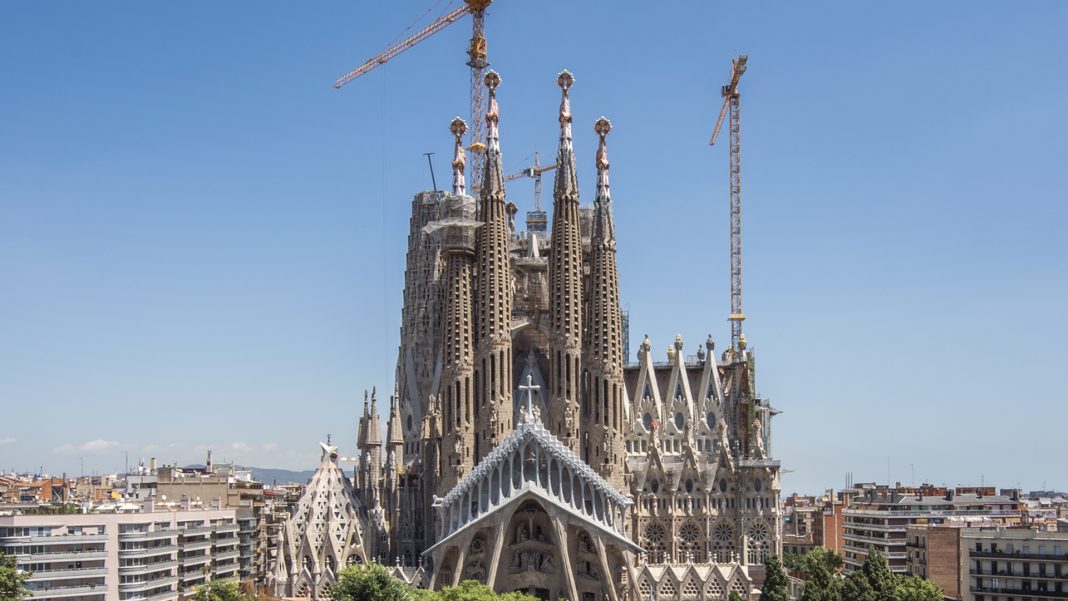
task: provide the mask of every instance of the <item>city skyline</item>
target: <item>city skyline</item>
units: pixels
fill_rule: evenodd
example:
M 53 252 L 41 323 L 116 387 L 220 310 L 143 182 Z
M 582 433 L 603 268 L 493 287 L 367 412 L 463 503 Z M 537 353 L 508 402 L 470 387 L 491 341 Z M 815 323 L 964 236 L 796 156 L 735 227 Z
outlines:
M 679 333 L 691 355 L 711 332 L 722 350 L 728 341 L 727 148 L 706 147 L 733 54 L 750 54 L 750 70 L 742 84 L 746 332 L 759 360 L 761 392 L 785 412 L 776 421 L 775 453 L 784 459 L 783 490 L 813 492 L 842 484 L 845 471 L 864 481 L 888 479 L 931 483 L 1066 488 L 1046 458 L 1062 452 L 1065 317 L 1060 311 L 1068 249 L 1056 226 L 1065 222 L 1063 157 L 1065 82 L 1053 76 L 1068 44 L 1053 33 L 1067 9 L 1049 2 L 1024 15 L 943 4 L 914 24 L 903 7 L 866 9 L 721 7 L 681 25 L 668 15 L 579 7 L 554 31 L 552 16 L 501 1 L 490 10 L 491 62 L 501 74 L 501 138 L 509 173 L 524 167 L 525 147 L 549 157 L 555 148 L 556 72 L 575 72 L 575 140 L 583 205 L 593 200 L 593 120 L 603 113 L 613 120 L 612 160 L 623 303 L 630 310 L 630 357 L 648 332 L 657 361 Z M 447 181 L 451 117 L 466 114 L 465 31 L 456 27 L 340 93 L 329 88 L 332 79 L 376 50 L 415 16 L 413 7 L 375 7 L 370 13 L 337 4 L 300 11 L 274 3 L 251 15 L 240 7 L 213 7 L 210 19 L 173 8 L 68 11 L 4 7 L 5 23 L 24 23 L 0 42 L 11 85 L 0 106 L 12 118 L 0 128 L 0 200 L 4 205 L 0 274 L 14 293 L 1 297 L 0 390 L 8 423 L 41 426 L 0 429 L 0 466 L 74 473 L 121 469 L 123 456 L 196 463 L 208 448 L 243 465 L 313 470 L 327 432 L 342 449 L 353 448 L 363 389 L 377 386 L 385 404 L 393 385 L 408 202 L 431 183 L 422 152 L 435 151 L 437 181 Z M 677 34 L 671 60 L 629 47 L 632 37 L 657 26 Z M 530 208 L 531 182 L 517 179 L 507 189 L 521 211 Z M 320 408 L 299 423 L 277 423 L 285 406 Z M 684 272 L 680 258 L 707 255 L 707 273 Z M 276 30 L 306 45 L 275 45 Z M 703 330 L 677 332 L 678 324 L 702 324 Z M 540 40 L 544 53 L 522 50 Z M 182 44 L 191 31 L 202 43 Z M 57 71 L 73 79 L 56 86 Z

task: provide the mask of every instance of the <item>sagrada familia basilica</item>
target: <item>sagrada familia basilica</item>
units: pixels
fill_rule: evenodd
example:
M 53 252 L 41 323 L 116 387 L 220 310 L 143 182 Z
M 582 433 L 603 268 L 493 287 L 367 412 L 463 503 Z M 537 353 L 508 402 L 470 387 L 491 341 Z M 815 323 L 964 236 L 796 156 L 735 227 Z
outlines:
M 626 326 L 621 309 L 607 143 L 612 124 L 602 117 L 592 125 L 598 139 L 596 193 L 591 207 L 580 202 L 569 95 L 574 79 L 566 70 L 556 80 L 562 92 L 551 233 L 535 214 L 523 232 L 515 226 L 516 206 L 506 198 L 500 143 L 499 75 L 491 71 L 485 78 L 489 99 L 485 169 L 477 198 L 466 193 L 462 119 L 451 122 L 455 146 L 452 192 L 422 192 L 412 202 L 395 396 L 390 399 L 384 441 L 376 398 L 366 399 L 359 423 L 356 468 L 351 477 L 339 466 L 338 447 L 323 445 L 322 462 L 285 527 L 271 582 L 280 595 L 325 598 L 342 567 L 376 560 L 415 586 L 437 589 L 474 578 L 499 591 L 523 590 L 547 600 L 618 601 L 726 599 L 732 590 L 747 598 L 760 589 L 766 555 L 781 553 L 780 463 L 771 458 L 770 420 L 778 412 L 756 394 L 754 357 L 743 337 L 717 356 L 711 336 L 690 355 L 679 336 L 659 355 L 645 337 L 632 364 L 625 355 Z

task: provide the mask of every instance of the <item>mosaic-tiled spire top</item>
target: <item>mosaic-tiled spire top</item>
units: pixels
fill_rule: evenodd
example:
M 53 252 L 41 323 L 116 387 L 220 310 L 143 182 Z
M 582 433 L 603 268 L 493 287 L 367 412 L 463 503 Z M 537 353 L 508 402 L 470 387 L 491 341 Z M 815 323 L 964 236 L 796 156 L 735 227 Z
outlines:
M 562 95 L 559 113 L 560 133 L 560 143 L 556 162 L 558 167 L 555 179 L 555 196 L 566 196 L 572 198 L 578 198 L 577 172 L 572 139 L 572 117 L 570 105 L 569 91 L 574 82 L 574 76 L 569 72 L 565 70 L 557 77 L 557 83 L 562 91 Z
M 592 239 L 594 244 L 615 244 L 614 224 L 612 214 L 612 205 L 609 178 L 610 163 L 608 157 L 606 139 L 612 128 L 611 122 L 606 118 L 602 116 L 595 123 L 594 129 L 599 137 L 599 144 L 596 157 L 597 177 L 597 190 L 595 202 L 595 210 Z
M 482 198 L 504 199 L 504 178 L 499 135 L 499 109 L 496 97 L 496 90 L 501 82 L 501 78 L 496 72 L 491 70 L 485 75 L 485 83 L 488 89 L 488 109 L 486 113 L 486 123 L 487 127 L 486 140 L 486 155 L 485 170 L 481 187 Z
M 462 138 L 467 129 L 465 121 L 459 117 L 455 117 L 450 124 L 450 130 L 454 136 L 454 155 L 452 163 L 453 175 L 453 184 L 452 188 L 453 194 L 460 195 L 466 194 L 466 189 L 464 173 L 466 162 L 465 152 L 463 147 Z

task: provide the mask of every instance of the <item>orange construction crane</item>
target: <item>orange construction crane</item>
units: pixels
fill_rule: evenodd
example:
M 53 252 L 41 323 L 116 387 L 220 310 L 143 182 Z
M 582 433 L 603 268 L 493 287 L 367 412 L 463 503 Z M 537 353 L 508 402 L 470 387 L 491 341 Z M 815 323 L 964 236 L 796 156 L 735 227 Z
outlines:
M 533 164 L 519 172 L 506 176 L 504 181 L 511 181 L 523 177 L 528 177 L 534 179 L 534 210 L 527 213 L 526 225 L 528 231 L 541 232 L 547 231 L 547 217 L 545 212 L 542 208 L 541 198 L 542 192 L 542 174 L 557 168 L 557 164 L 542 166 L 539 162 L 539 153 L 535 152 Z
M 710 145 L 714 145 L 725 117 L 728 112 L 730 116 L 730 250 L 731 272 L 731 312 L 730 316 L 732 348 L 739 351 L 743 339 L 742 330 L 742 323 L 746 318 L 742 309 L 742 300 L 741 227 L 740 152 L 740 122 L 738 85 L 740 78 L 746 71 L 747 55 L 741 55 L 732 61 L 732 72 L 729 84 L 723 86 L 721 91 L 724 101 L 710 140 Z
M 384 50 L 336 80 L 332 87 L 338 88 L 383 64 L 468 14 L 472 15 L 472 35 L 467 53 L 468 60 L 465 64 L 470 67 L 470 100 L 469 149 L 474 155 L 468 166 L 468 180 L 472 182 L 473 189 L 478 189 L 484 161 L 485 141 L 485 122 L 486 104 L 483 93 L 483 80 L 485 68 L 489 65 L 487 58 L 487 43 L 485 35 L 485 11 L 493 0 L 464 0 L 464 5 L 449 12 L 400 42 Z

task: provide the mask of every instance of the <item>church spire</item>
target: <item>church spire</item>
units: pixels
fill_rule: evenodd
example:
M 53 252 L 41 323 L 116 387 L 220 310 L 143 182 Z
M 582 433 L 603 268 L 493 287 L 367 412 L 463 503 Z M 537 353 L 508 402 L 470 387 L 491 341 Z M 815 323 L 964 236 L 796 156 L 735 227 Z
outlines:
M 608 118 L 600 117 L 593 126 L 600 139 L 596 156 L 597 176 L 597 194 L 594 205 L 590 258 L 590 281 L 588 305 L 588 324 L 585 341 L 587 353 L 584 358 L 590 379 L 586 402 L 592 407 L 592 419 L 583 420 L 587 435 L 596 450 L 589 463 L 607 480 L 621 490 L 625 487 L 625 457 L 623 439 L 624 424 L 622 354 L 622 319 L 616 258 L 616 247 L 609 180 L 609 166 L 606 139 L 612 127 Z
M 482 198 L 491 197 L 502 200 L 504 199 L 504 177 L 499 138 L 499 109 L 496 97 L 496 90 L 501 82 L 501 78 L 496 72 L 491 70 L 485 75 L 485 83 L 488 89 L 488 109 L 486 113 L 486 123 L 487 127 L 486 142 L 487 143 L 485 169 L 481 186 Z
M 593 244 L 608 244 L 615 245 L 615 238 L 609 179 L 609 172 L 610 164 L 607 151 L 606 138 L 612 128 L 611 122 L 606 118 L 602 116 L 595 122 L 594 129 L 599 137 L 599 144 L 596 156 L 597 178 L 597 189 L 594 210 L 594 218 L 592 238 Z
M 574 76 L 565 69 L 558 75 L 557 82 L 562 91 L 562 96 L 559 112 L 560 134 L 560 140 L 556 164 L 558 165 L 555 181 L 555 191 L 554 196 L 578 197 L 578 186 L 572 136 L 572 116 L 570 107 L 569 90 L 574 82 Z
M 473 454 L 476 464 L 494 448 L 512 426 L 512 351 L 511 322 L 513 302 L 513 277 L 509 252 L 509 242 L 512 236 L 505 201 L 504 179 L 499 138 L 499 110 L 495 92 L 502 79 L 495 71 L 489 71 L 484 78 L 489 92 L 489 107 L 486 115 L 487 133 L 487 150 L 484 175 L 481 181 L 479 219 L 482 223 L 476 234 L 477 291 L 475 320 L 478 325 L 474 380 L 474 417 L 476 425 Z
M 579 450 L 580 426 L 579 406 L 583 325 L 583 251 L 580 227 L 578 189 L 573 145 L 569 91 L 575 79 L 569 72 L 564 71 L 556 78 L 562 92 L 559 116 L 560 136 L 554 192 L 552 239 L 548 272 L 550 283 L 550 305 L 549 352 L 550 364 L 549 417 L 548 424 L 552 432 L 588 461 L 590 449 L 586 446 Z M 582 419 L 588 417 L 588 406 L 583 405 Z
M 466 190 L 464 173 L 466 162 L 466 157 L 462 142 L 462 136 L 466 132 L 467 126 L 463 119 L 457 117 L 452 120 L 450 126 L 450 130 L 453 134 L 455 138 L 454 157 L 452 162 L 453 174 L 453 183 L 452 192 L 456 195 L 466 195 Z

